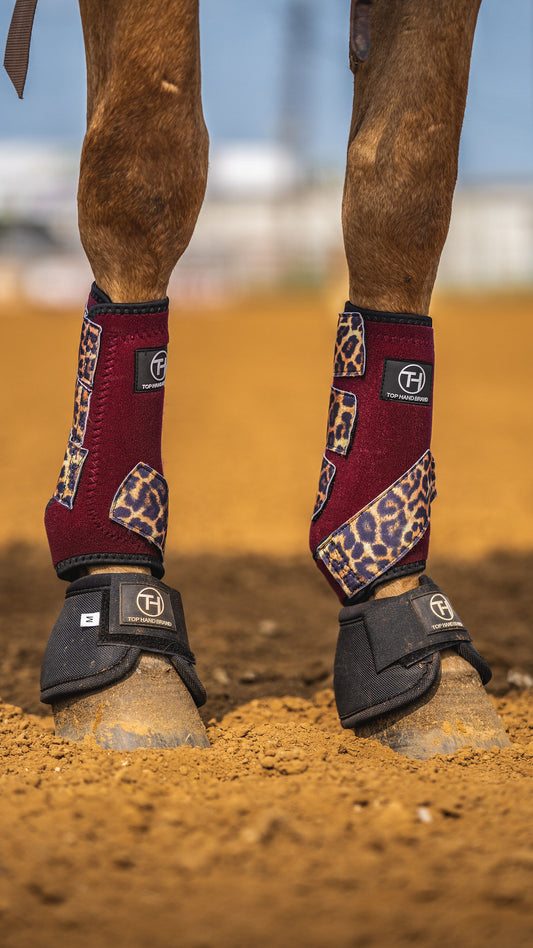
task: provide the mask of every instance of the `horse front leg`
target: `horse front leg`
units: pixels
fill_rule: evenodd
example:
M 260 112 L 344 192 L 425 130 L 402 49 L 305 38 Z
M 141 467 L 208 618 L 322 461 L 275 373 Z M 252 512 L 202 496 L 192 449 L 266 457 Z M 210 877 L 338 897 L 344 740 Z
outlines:
M 189 646 L 179 593 L 161 583 L 169 497 L 160 454 L 168 337 L 168 278 L 190 239 L 205 192 L 208 140 L 201 108 L 198 0 L 80 0 L 87 61 L 88 107 L 78 193 L 80 236 L 95 277 L 83 320 L 76 381 L 74 419 L 58 484 L 46 512 L 46 529 L 57 574 L 70 582 L 64 607 L 48 644 L 41 677 L 42 699 L 53 705 L 58 735 L 80 741 L 89 732 L 105 747 L 174 746 L 183 743 L 205 745 L 208 739 L 196 709 L 205 699 Z
M 451 5 L 435 0 L 372 0 L 370 27 L 371 47 L 367 60 L 355 66 L 354 99 L 343 204 L 343 228 L 349 272 L 350 301 L 339 318 L 326 447 L 311 531 L 311 548 L 318 565 L 343 602 L 335 666 L 335 693 L 342 725 L 380 739 L 404 755 L 423 758 L 467 744 L 483 747 L 508 746 L 507 738 L 482 687 L 491 675 L 449 599 L 424 573 L 428 550 L 430 511 L 435 492 L 434 461 L 430 451 L 434 363 L 432 325 L 428 313 L 432 290 L 449 224 L 472 43 L 480 0 L 459 0 Z

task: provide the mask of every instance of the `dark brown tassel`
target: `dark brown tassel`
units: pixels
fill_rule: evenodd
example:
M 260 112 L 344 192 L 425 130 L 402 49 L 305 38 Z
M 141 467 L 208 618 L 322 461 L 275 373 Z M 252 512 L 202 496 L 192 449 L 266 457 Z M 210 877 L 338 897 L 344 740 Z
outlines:
M 370 8 L 372 0 L 352 0 L 350 20 L 350 36 L 349 57 L 351 70 L 355 72 L 358 64 L 365 61 L 368 55 L 370 48 Z
M 10 26 L 6 44 L 4 63 L 5 68 L 16 89 L 18 95 L 22 100 L 28 66 L 31 35 L 37 0 L 16 0 L 15 6 Z

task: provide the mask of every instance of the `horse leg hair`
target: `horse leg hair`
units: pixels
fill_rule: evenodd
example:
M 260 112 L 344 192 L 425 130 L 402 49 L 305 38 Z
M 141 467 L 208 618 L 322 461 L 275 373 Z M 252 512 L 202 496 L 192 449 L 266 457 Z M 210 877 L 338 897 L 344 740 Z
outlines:
M 471 48 L 480 0 L 454 0 L 453 4 L 434 0 L 372 0 L 371 51 L 367 61 L 356 68 L 354 82 L 354 104 L 349 140 L 343 206 L 343 229 L 349 273 L 350 300 L 360 306 L 378 310 L 426 314 L 448 228 L 457 170 L 458 149 L 467 90 Z
M 80 0 L 87 64 L 87 129 L 82 152 L 78 198 L 80 237 L 98 285 L 116 302 L 140 302 L 164 297 L 171 272 L 191 238 L 204 195 L 207 175 L 208 138 L 201 107 L 198 0 L 87 0 Z

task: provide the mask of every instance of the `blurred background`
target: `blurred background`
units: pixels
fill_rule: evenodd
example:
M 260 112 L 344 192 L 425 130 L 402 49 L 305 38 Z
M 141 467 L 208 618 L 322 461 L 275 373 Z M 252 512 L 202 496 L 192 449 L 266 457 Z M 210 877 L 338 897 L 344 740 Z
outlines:
M 351 76 L 346 59 L 350 0 L 265 0 L 260 5 L 240 0 L 201 0 L 204 110 L 211 137 L 211 173 L 208 193 L 193 241 L 176 271 L 171 294 L 196 302 L 218 299 L 236 289 L 282 282 L 323 283 L 342 256 L 339 211 L 351 101 Z M 89 279 L 77 237 L 75 200 L 79 154 L 84 130 L 85 70 L 81 30 L 76 0 L 39 0 L 24 102 L 19 101 L 3 70 L 0 77 L 0 293 L 40 298 L 43 273 L 54 275 L 55 303 L 77 303 Z M 453 223 L 439 273 L 441 286 L 531 285 L 533 281 L 533 5 L 530 0 L 507 0 L 504 16 L 499 0 L 483 0 L 475 40 Z M 6 37 L 13 4 L 4 2 L 0 11 L 0 38 Z
M 165 470 L 174 489 L 170 547 L 303 551 L 322 451 L 335 317 L 347 293 L 339 212 L 353 87 L 347 54 L 350 0 L 262 0 L 201 0 L 204 111 L 211 136 L 210 182 L 196 232 L 171 281 L 174 361 L 167 389 Z M 452 225 L 442 260 L 433 307 L 439 351 L 435 440 L 443 502 L 435 507 L 435 527 L 441 548 L 477 555 L 500 546 L 530 546 L 533 512 L 527 443 L 533 302 L 533 5 L 530 0 L 483 1 L 476 34 Z M 4 412 L 3 453 L 8 474 L 24 488 L 24 505 L 7 504 L 0 526 L 0 538 L 42 540 L 41 508 L 52 493 L 68 431 L 79 317 L 91 278 L 76 232 L 76 186 L 85 110 L 85 63 L 76 0 L 40 0 L 37 6 L 25 99 L 20 103 L 3 69 L 0 74 L 0 285 L 6 406 L 16 389 L 18 412 Z M 190 408 L 192 373 L 201 346 L 205 384 L 195 395 L 205 416 L 200 442 Z M 0 8 L 0 38 L 6 37 L 13 4 L 5 1 Z M 185 464 L 183 445 L 193 444 L 195 465 Z M 513 349 L 512 363 L 500 355 Z M 42 372 L 44 350 L 50 372 Z

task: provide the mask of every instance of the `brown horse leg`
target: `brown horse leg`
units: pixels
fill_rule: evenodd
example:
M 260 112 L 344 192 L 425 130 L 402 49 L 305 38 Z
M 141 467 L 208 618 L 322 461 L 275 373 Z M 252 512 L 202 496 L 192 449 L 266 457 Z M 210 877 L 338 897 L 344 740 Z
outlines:
M 171 272 L 191 238 L 204 195 L 207 172 L 208 138 L 201 107 L 198 0 L 80 0 L 87 64 L 87 130 L 82 153 L 78 196 L 80 236 L 98 287 L 112 302 L 108 309 L 122 318 L 125 334 L 135 331 L 139 340 L 153 331 L 154 319 L 159 319 Z M 174 746 L 184 743 L 204 745 L 208 742 L 192 697 L 169 659 L 147 648 L 125 678 L 90 693 L 47 697 L 54 707 L 57 733 L 78 741 L 91 732 L 105 747 Z M 100 492 L 107 489 L 106 510 L 93 529 L 126 544 L 133 535 L 108 520 L 108 510 L 118 483 L 98 484 L 98 471 L 87 469 L 98 449 L 90 447 L 71 514 L 55 505 L 50 515 L 49 538 L 58 534 L 61 542 L 69 531 L 63 524 L 85 500 L 83 493 L 92 478 Z M 156 603 L 162 587 L 157 587 L 141 557 L 125 556 L 123 564 L 117 551 L 102 566 L 86 552 L 81 533 L 75 552 L 83 554 L 87 564 L 83 572 L 94 575 L 94 582 L 120 582 L 116 574 L 128 573 L 130 582 L 153 589 L 145 602 Z M 147 426 L 160 430 L 162 401 L 152 417 L 150 403 L 159 393 L 133 395 L 133 355 L 123 363 L 131 373 L 124 386 L 124 399 L 133 398 L 132 407 Z M 88 426 L 105 416 L 96 387 L 91 394 Z M 113 362 L 103 363 L 104 323 L 96 372 L 113 374 Z M 122 395 L 118 392 L 111 407 L 128 414 Z M 115 450 L 112 433 L 108 454 L 123 450 L 118 432 Z M 136 629 L 157 637 L 161 630 L 144 625 Z M 147 461 L 141 435 L 138 462 Z M 162 342 L 144 342 L 151 354 Z M 150 543 L 138 538 L 132 542 L 144 544 L 150 554 Z M 117 339 L 117 321 L 108 332 Z M 58 528 L 51 519 L 63 517 Z M 101 304 L 91 312 L 106 310 Z
M 87 59 L 88 125 L 82 153 L 78 199 L 80 237 L 98 285 L 116 302 L 133 302 L 164 298 L 172 270 L 191 238 L 204 195 L 207 175 L 208 139 L 201 106 L 198 13 L 198 0 L 113 0 L 80 0 Z
M 426 363 L 433 362 L 430 321 L 418 319 L 418 325 L 395 314 L 427 315 L 440 256 L 448 230 L 467 87 L 471 48 L 480 0 L 462 0 L 444 5 L 438 0 L 373 0 L 371 18 L 371 49 L 367 60 L 355 67 L 354 105 L 349 141 L 343 207 L 343 224 L 352 308 L 374 312 L 364 316 L 366 364 L 352 388 L 358 404 L 354 440 L 346 459 L 328 455 L 323 485 L 328 502 L 319 516 L 327 521 L 320 531 L 318 518 L 312 545 L 321 567 L 327 565 L 335 584 L 342 569 L 358 569 L 350 559 L 354 533 L 339 554 L 325 536 L 353 513 L 348 504 L 336 522 L 327 523 L 340 492 L 353 497 L 365 475 L 365 463 L 375 481 L 381 467 L 390 470 L 390 451 L 408 457 L 411 433 L 417 447 L 409 462 L 367 496 L 376 497 L 429 448 L 432 408 L 413 404 L 404 406 L 386 398 L 397 398 L 399 390 L 384 368 L 389 359 Z M 437 752 L 447 753 L 464 744 L 504 746 L 509 743 L 473 668 L 450 648 L 442 654 L 439 675 L 421 697 L 399 707 L 382 695 L 361 711 L 357 701 L 338 708 L 345 726 L 354 726 L 357 733 L 378 738 L 408 756 L 427 757 Z M 401 563 L 391 555 L 392 567 L 371 587 L 370 601 L 389 599 L 419 588 L 419 576 L 426 558 L 428 531 Z M 359 686 L 353 685 L 354 640 L 341 630 L 336 661 L 336 676 L 342 693 L 365 688 L 364 675 Z M 374 428 L 366 444 L 362 439 L 370 397 L 375 407 Z M 358 373 L 341 367 L 334 372 L 341 377 L 335 384 L 345 391 Z M 345 597 L 360 589 L 348 572 L 343 578 Z M 361 616 L 352 629 L 354 639 L 361 635 Z M 351 452 L 353 456 L 352 481 L 346 479 Z M 354 621 L 358 607 L 340 614 Z M 438 657 L 433 663 L 431 673 L 437 675 Z M 433 492 L 428 489 L 426 498 L 428 510 Z M 394 636 L 395 630 L 389 626 L 385 633 Z M 371 650 L 380 647 L 373 638 Z M 398 697 L 403 685 L 396 685 Z
M 457 171 L 458 150 L 467 90 L 471 48 L 480 0 L 461 0 L 449 6 L 436 0 L 405 0 L 401 4 L 385 0 L 372 0 L 371 51 L 367 62 L 356 67 L 354 79 L 354 104 L 349 139 L 343 208 L 343 225 L 350 284 L 350 299 L 363 307 L 385 311 L 427 314 L 440 256 L 448 230 Z

